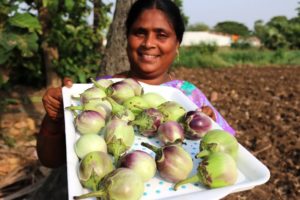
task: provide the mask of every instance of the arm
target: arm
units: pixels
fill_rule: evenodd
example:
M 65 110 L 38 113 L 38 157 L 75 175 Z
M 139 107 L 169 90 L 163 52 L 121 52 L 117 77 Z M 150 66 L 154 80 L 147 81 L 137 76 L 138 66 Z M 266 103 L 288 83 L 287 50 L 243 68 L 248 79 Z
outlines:
M 40 161 L 44 166 L 52 168 L 60 167 L 62 165 L 66 163 L 66 155 L 65 136 L 64 117 L 62 97 L 62 87 L 56 88 L 49 88 L 46 92 L 43 97 L 43 103 L 46 113 L 41 125 L 40 131 L 37 137 L 37 154 Z M 68 87 L 72 87 L 72 81 L 66 77 L 64 80 L 64 85 Z
M 63 119 L 60 121 L 55 121 L 52 119 L 46 114 L 42 122 L 40 131 L 37 137 L 37 151 L 38 157 L 41 163 L 45 166 L 51 168 L 55 168 L 61 166 L 66 163 L 66 148 L 65 144 L 64 123 Z

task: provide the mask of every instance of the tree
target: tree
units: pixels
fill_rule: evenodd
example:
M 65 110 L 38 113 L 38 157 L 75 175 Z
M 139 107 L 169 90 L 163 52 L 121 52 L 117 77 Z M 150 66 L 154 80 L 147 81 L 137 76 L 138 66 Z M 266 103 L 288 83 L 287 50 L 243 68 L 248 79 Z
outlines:
M 270 21 L 265 24 L 262 23 L 262 21 L 256 21 L 255 24 L 255 30 L 254 34 L 259 38 L 264 45 L 266 47 L 270 49 L 288 48 L 293 49 L 299 49 L 300 47 L 300 38 L 299 40 L 300 34 L 300 26 L 299 22 L 300 22 L 299 17 L 295 17 L 289 20 L 284 16 L 274 16 Z
M 195 24 L 189 25 L 186 30 L 189 31 L 209 31 L 210 27 L 209 29 L 209 26 L 203 23 L 197 23 Z
M 228 34 L 237 35 L 244 37 L 246 37 L 250 35 L 250 31 L 249 31 L 248 27 L 241 23 L 236 22 L 232 21 L 225 21 L 223 22 L 217 23 L 214 28 L 214 31 Z
M 287 35 L 287 38 L 290 44 L 290 48 L 295 49 L 300 49 L 300 16 L 299 14 L 297 18 L 293 18 L 289 20 L 289 35 Z
M 24 10 L 18 6 L 20 2 L 16 1 L 8 0 L 0 1 L 0 63 L 2 70 L 6 71 L 8 75 L 8 79 L 4 81 L 2 73 L 0 76 L 0 88 L 4 85 L 9 85 L 10 82 L 13 82 L 18 79 L 21 80 L 22 84 L 25 84 L 31 81 L 35 83 L 35 86 L 40 81 L 41 73 L 40 67 L 37 63 L 41 62 L 41 58 L 39 55 L 39 47 L 38 43 L 41 30 L 41 26 L 37 18 L 31 14 L 30 15 L 30 10 Z M 17 70 L 20 73 L 16 73 Z
M 8 82 L 42 86 L 42 81 L 47 82 L 47 86 L 60 86 L 61 78 L 67 76 L 71 77 L 76 82 L 86 82 L 89 77 L 96 73 L 102 56 L 102 43 L 104 36 L 104 31 L 109 23 L 108 13 L 112 4 L 105 4 L 100 0 L 15 0 L 2 0 L 0 3 L 0 65 L 5 67 L 10 73 Z M 86 19 L 91 13 L 94 8 L 94 24 L 90 25 Z M 0 87 L 4 84 L 0 74 Z M 27 5 L 22 7 L 19 5 Z
M 126 32 L 125 21 L 129 10 L 131 6 L 136 0 L 117 0 L 116 3 L 114 15 L 112 23 L 111 23 L 107 37 L 107 43 L 103 57 L 98 72 L 98 76 L 106 75 L 110 75 L 124 71 L 129 70 L 129 63 L 127 58 L 126 49 L 127 43 Z

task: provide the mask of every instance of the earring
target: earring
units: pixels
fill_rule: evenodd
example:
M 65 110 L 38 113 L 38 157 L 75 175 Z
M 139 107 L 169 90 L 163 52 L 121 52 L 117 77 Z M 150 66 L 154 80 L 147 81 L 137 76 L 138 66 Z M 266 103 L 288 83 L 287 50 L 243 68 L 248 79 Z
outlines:
M 177 57 L 176 55 L 176 61 L 179 62 L 180 61 L 180 57 L 179 50 L 177 48 L 176 53 Z

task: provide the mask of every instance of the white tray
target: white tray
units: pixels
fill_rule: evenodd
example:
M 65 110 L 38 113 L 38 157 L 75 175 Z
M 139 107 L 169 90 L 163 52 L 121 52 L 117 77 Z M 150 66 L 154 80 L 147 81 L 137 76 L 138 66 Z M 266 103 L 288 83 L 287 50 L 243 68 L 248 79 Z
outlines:
M 173 190 L 173 183 L 166 182 L 160 178 L 158 174 L 149 181 L 145 183 L 145 191 L 142 200 L 155 200 L 153 199 L 175 200 L 210 199 L 208 200 L 219 199 L 231 193 L 237 192 L 250 189 L 258 185 L 264 184 L 270 177 L 270 173 L 266 166 L 263 164 L 241 145 L 240 146 L 237 160 L 238 172 L 238 179 L 235 185 L 216 189 L 209 189 L 199 184 L 187 184 L 182 186 L 176 191 Z M 66 110 L 65 115 L 66 144 L 67 156 L 68 195 L 70 200 L 75 196 L 88 192 L 88 191 L 82 187 L 77 177 L 77 173 L 78 159 L 74 151 L 74 145 L 76 141 L 80 136 L 74 129 L 73 120 L 73 116 L 71 112 Z M 161 94 L 168 100 L 175 100 L 188 110 L 194 110 L 197 106 L 182 93 L 177 89 L 166 86 L 155 86 L 144 84 L 142 84 L 145 92 L 155 92 Z M 63 98 L 64 106 L 66 107 L 76 103 L 71 98 L 72 95 L 78 95 L 86 89 L 92 86 L 92 84 L 75 84 L 70 88 L 63 88 Z M 132 149 L 140 149 L 149 153 L 154 157 L 155 155 L 152 151 L 140 145 L 141 141 L 149 142 L 157 146 L 161 145 L 157 139 L 150 139 L 140 136 L 136 136 Z M 183 146 L 187 151 L 191 153 L 192 157 L 199 151 L 199 141 L 186 140 L 186 145 Z M 190 175 L 194 175 L 196 173 L 196 169 L 200 160 L 193 158 L 194 162 L 194 168 Z M 220 129 L 220 127 L 215 123 L 213 123 L 213 129 Z M 121 79 L 113 79 L 115 82 Z

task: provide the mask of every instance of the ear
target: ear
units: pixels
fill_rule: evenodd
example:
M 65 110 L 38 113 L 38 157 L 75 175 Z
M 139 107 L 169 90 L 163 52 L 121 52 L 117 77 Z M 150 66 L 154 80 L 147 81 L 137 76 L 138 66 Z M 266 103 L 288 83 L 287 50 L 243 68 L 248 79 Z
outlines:
M 177 41 L 176 48 L 179 49 L 180 45 L 179 41 Z
M 177 41 L 176 48 L 176 53 L 178 53 L 180 45 L 179 41 Z

